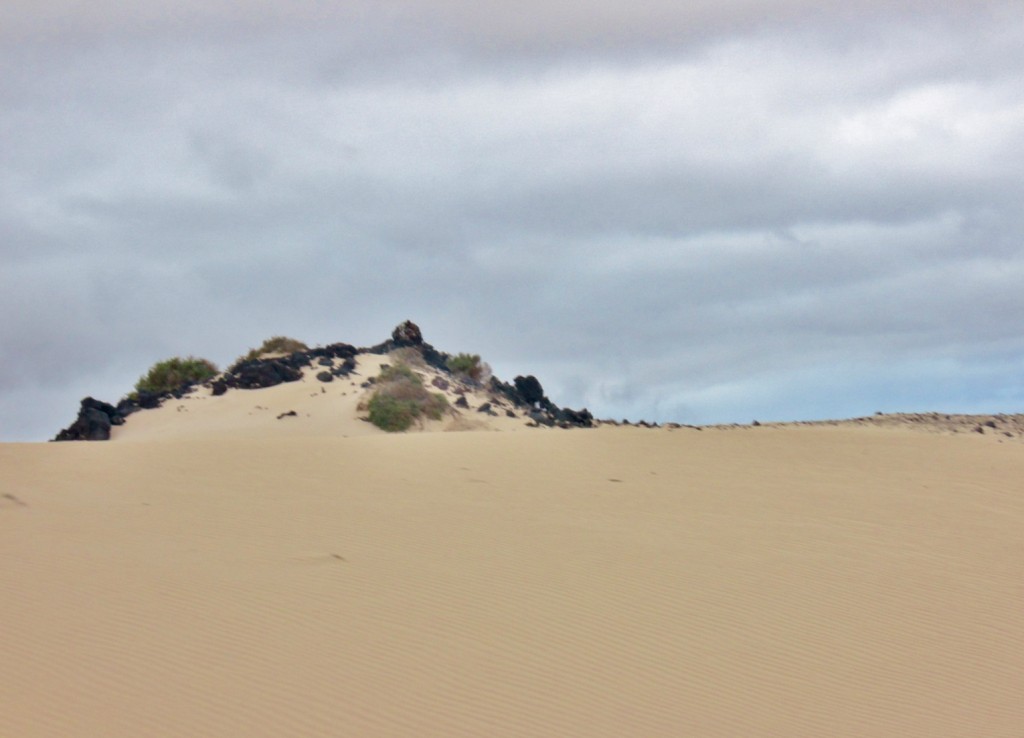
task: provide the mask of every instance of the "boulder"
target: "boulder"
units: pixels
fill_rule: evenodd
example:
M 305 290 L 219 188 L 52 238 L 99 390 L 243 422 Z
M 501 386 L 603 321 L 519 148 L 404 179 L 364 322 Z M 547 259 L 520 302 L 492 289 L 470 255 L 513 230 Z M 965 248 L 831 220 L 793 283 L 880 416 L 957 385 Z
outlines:
M 333 382 L 334 376 L 331 372 L 327 371 L 321 371 L 315 376 L 319 381 L 327 383 L 328 382 Z
M 354 371 L 356 367 L 356 363 L 354 358 L 350 357 L 344 360 L 340 366 L 337 366 L 332 369 L 332 374 L 337 377 L 343 377 L 347 376 Z
M 544 412 L 538 410 L 534 410 L 529 413 L 529 418 L 538 425 L 553 426 L 555 421 L 551 416 Z
M 594 419 L 591 413 L 585 408 L 579 411 L 575 411 L 567 408 L 564 408 L 559 411 L 560 420 L 574 427 L 585 427 L 587 428 L 594 427 Z
M 410 320 L 407 320 L 394 329 L 392 333 L 392 340 L 396 346 L 418 346 L 423 344 L 423 339 L 419 327 Z
M 516 376 L 514 380 L 515 388 L 525 403 L 532 405 L 541 404 L 545 399 L 542 387 L 539 381 L 532 375 L 526 376 Z
M 109 404 L 87 396 L 81 402 L 79 413 L 75 421 L 67 428 L 59 432 L 54 441 L 96 441 L 109 440 L 112 425 L 122 424 L 124 420 L 115 407 Z
M 243 389 L 255 389 L 275 386 L 284 382 L 290 382 L 300 380 L 303 374 L 299 369 L 282 359 L 256 359 L 239 364 L 224 378 L 227 386 Z
M 350 344 L 344 343 L 334 343 L 325 347 L 326 355 L 341 359 L 352 359 L 358 354 L 358 349 Z
M 137 396 L 135 401 L 139 408 L 144 409 L 154 409 L 160 406 L 163 397 L 158 393 L 146 391 L 138 391 Z

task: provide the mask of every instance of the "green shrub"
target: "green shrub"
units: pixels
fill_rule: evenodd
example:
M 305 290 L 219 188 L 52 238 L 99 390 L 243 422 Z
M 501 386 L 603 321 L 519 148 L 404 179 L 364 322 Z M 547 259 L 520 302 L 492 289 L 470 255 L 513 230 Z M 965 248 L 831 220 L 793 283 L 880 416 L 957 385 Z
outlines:
M 475 381 L 479 381 L 483 372 L 483 366 L 479 355 L 464 353 L 460 353 L 449 358 L 446 363 L 449 370 L 455 374 L 461 374 Z
M 301 341 L 296 339 L 284 336 L 275 336 L 265 340 L 259 350 L 259 354 L 279 353 L 290 354 L 309 350 L 308 345 Z
M 186 383 L 198 383 L 211 378 L 218 373 L 217 367 L 211 362 L 205 359 L 190 356 L 186 358 L 175 357 L 156 363 L 149 369 L 148 373 L 139 379 L 135 386 L 136 391 L 141 392 L 163 393 L 176 390 Z
M 418 414 L 416 403 L 406 400 L 401 400 L 378 391 L 371 399 L 368 407 L 370 421 L 379 428 L 388 432 L 400 432 L 408 429 L 416 418 Z
M 420 413 L 428 418 L 432 420 L 441 420 L 445 412 L 448 408 L 448 402 L 446 397 L 442 393 L 426 392 L 419 403 Z
M 299 340 L 284 336 L 275 336 L 265 340 L 259 348 L 250 349 L 248 353 L 240 357 L 228 368 L 231 372 L 243 363 L 257 359 L 268 354 L 284 354 L 288 355 L 309 350 L 308 345 Z
M 380 373 L 375 380 L 380 383 L 396 383 L 407 382 L 417 386 L 422 386 L 422 380 L 418 374 L 403 362 L 383 367 Z
M 396 364 L 384 368 L 375 380 L 376 389 L 367 406 L 370 422 L 387 432 L 399 432 L 407 430 L 412 424 L 423 416 L 435 420 L 441 419 L 449 404 L 443 394 L 429 392 L 423 385 L 421 378 L 405 364 Z
M 456 377 L 467 383 L 482 385 L 490 381 L 492 375 L 491 368 L 486 362 L 482 362 L 479 355 L 464 353 L 460 353 L 447 359 L 446 366 Z

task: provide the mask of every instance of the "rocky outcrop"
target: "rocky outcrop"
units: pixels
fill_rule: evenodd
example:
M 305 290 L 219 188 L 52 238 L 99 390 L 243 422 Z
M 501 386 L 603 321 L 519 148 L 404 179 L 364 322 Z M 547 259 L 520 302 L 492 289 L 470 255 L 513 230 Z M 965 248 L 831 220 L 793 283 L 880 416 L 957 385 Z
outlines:
M 587 428 L 594 427 L 596 423 L 591 413 L 586 408 L 579 411 L 558 407 L 545 395 L 541 383 L 532 375 L 515 377 L 512 385 L 492 378 L 489 388 L 492 392 L 504 396 L 515 406 L 526 409 L 528 417 L 537 425 Z
M 287 357 L 271 359 L 255 359 L 242 362 L 233 366 L 221 379 L 227 388 L 254 389 L 270 387 L 286 382 L 298 381 L 302 376 L 301 367 L 309 365 L 309 357 L 299 354 L 294 354 Z
M 396 346 L 419 346 L 423 344 L 422 334 L 419 327 L 410 320 L 407 320 L 394 329 L 392 333 L 392 340 Z
M 124 424 L 124 417 L 114 406 L 87 396 L 82 400 L 77 418 L 69 427 L 59 432 L 53 441 L 76 441 L 80 440 L 93 441 L 109 440 L 112 426 Z
M 332 369 L 332 374 L 336 377 L 345 377 L 352 373 L 356 367 L 356 360 L 352 356 L 344 360 L 340 365 L 336 366 Z
M 585 408 L 579 411 L 564 408 L 559 410 L 556 415 L 558 423 L 573 427 L 592 427 L 596 424 L 593 415 Z
M 324 347 L 311 349 L 304 354 L 310 357 L 335 358 L 344 360 L 353 359 L 359 353 L 359 349 L 352 345 L 345 343 L 335 343 Z
M 390 339 L 384 342 L 368 348 L 359 349 L 359 353 L 367 353 L 379 355 L 387 354 L 396 349 L 403 348 L 413 348 L 418 351 L 427 365 L 445 373 L 450 374 L 447 364 L 448 359 L 451 358 L 449 354 L 439 351 L 423 340 L 419 327 L 410 321 L 407 321 L 395 328 Z
M 514 378 L 514 386 L 522 398 L 527 404 L 539 406 L 547 400 L 544 394 L 543 389 L 539 381 L 533 375 L 527 376 L 518 376 Z

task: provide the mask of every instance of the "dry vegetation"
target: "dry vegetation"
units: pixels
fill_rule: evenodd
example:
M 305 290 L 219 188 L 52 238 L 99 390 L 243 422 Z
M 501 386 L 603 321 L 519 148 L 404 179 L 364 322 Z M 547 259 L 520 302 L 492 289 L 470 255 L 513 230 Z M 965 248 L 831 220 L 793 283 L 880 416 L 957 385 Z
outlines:
M 175 357 L 154 364 L 147 373 L 138 380 L 135 386 L 136 392 L 147 392 L 160 394 L 177 390 L 186 384 L 202 382 L 215 376 L 218 372 L 216 365 L 206 359 L 190 356 L 185 358 Z
M 407 430 L 417 421 L 424 417 L 435 420 L 440 420 L 449 404 L 443 394 L 428 391 L 417 373 L 406 364 L 398 363 L 392 366 L 385 366 L 375 380 L 376 390 L 367 405 L 370 422 L 387 432 L 399 432 Z
M 483 384 L 490 380 L 491 374 L 491 368 L 486 362 L 482 362 L 480 355 L 465 353 L 460 353 L 447 359 L 447 367 L 456 377 L 474 384 Z
M 259 348 L 250 349 L 248 353 L 239 357 L 228 370 L 233 370 L 243 363 L 257 359 L 267 355 L 287 355 L 298 352 L 309 351 L 309 346 L 300 340 L 285 336 L 274 336 L 265 340 Z

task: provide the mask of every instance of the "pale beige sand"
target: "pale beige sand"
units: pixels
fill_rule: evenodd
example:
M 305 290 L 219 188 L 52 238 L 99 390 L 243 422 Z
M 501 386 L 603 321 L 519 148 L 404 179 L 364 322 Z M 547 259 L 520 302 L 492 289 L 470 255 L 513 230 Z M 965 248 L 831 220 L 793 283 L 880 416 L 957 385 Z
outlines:
M 147 441 L 0 446 L 0 736 L 600 736 L 1022 736 L 1024 728 L 1024 446 L 978 435 L 943 436 L 857 428 L 769 428 L 713 431 L 606 428 L 596 430 Z

